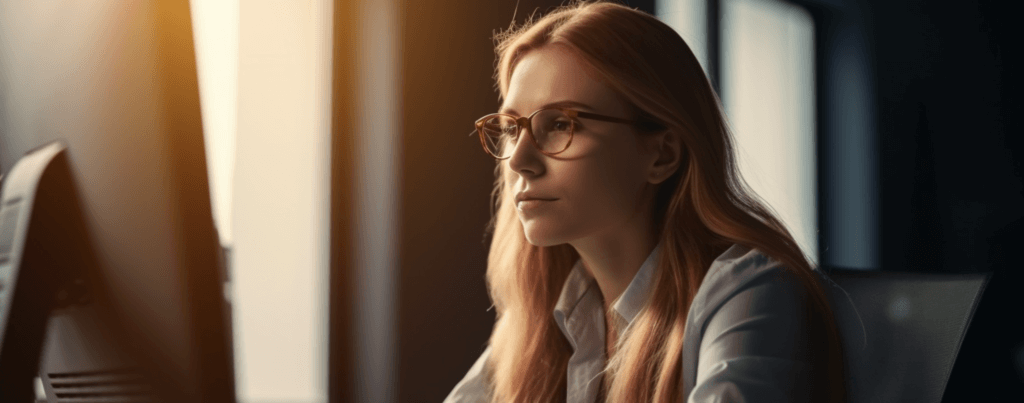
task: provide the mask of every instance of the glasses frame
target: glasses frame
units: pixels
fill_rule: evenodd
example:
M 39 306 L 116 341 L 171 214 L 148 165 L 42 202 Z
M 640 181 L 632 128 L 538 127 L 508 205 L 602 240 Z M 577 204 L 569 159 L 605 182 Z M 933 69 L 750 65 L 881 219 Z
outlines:
M 526 117 L 518 117 L 513 115 L 501 113 L 493 113 L 484 116 L 475 121 L 475 131 L 479 136 L 480 142 L 486 153 L 499 160 L 505 160 L 512 156 L 502 158 L 494 155 L 487 147 L 486 142 L 486 135 L 483 130 L 483 125 L 486 120 L 496 117 L 504 116 L 513 119 L 520 131 L 525 127 L 533 144 L 537 150 L 546 155 L 553 156 L 563 152 L 571 145 L 575 132 L 577 119 L 582 118 L 608 122 L 637 125 L 640 121 L 619 118 L 610 116 L 576 110 L 571 108 L 551 107 L 538 109 Z M 566 145 L 562 150 L 555 152 L 546 152 L 542 150 L 535 137 L 532 131 L 532 119 L 539 113 L 548 110 L 557 110 L 563 113 L 572 120 L 572 129 L 569 140 Z M 469 136 L 474 135 L 471 132 Z

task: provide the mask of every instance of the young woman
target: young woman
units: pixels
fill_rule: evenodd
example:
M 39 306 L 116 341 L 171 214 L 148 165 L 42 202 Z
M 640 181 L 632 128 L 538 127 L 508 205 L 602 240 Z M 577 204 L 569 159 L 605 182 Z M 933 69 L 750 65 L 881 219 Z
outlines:
M 732 141 L 719 102 L 694 55 L 676 32 L 650 15 L 613 3 L 576 3 L 498 35 L 496 79 L 503 101 L 500 111 L 477 120 L 476 129 L 486 152 L 497 159 L 492 241 L 486 276 L 498 317 L 488 347 L 445 402 L 722 402 L 845 401 L 842 354 L 835 322 L 817 272 L 780 221 L 747 188 L 736 170 Z

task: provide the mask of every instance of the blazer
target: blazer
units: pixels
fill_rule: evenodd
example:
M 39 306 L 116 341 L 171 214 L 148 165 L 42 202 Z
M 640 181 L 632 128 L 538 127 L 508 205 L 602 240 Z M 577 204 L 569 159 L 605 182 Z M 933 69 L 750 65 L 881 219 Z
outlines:
M 813 368 L 824 363 L 812 362 L 814 355 L 808 346 L 812 330 L 805 313 L 805 306 L 810 303 L 807 290 L 780 263 L 755 250 L 735 243 L 713 261 L 688 312 L 682 354 L 682 390 L 687 402 L 787 402 L 808 401 Z M 574 349 L 567 370 L 567 403 L 595 403 L 607 362 L 603 306 L 597 283 L 577 261 L 567 279 L 553 313 L 554 319 Z M 658 255 L 661 249 L 660 243 L 653 250 L 613 308 L 618 315 L 620 341 L 640 312 L 647 296 L 652 290 Z M 443 402 L 448 403 L 489 402 L 491 397 L 487 361 L 490 351 L 489 345 Z

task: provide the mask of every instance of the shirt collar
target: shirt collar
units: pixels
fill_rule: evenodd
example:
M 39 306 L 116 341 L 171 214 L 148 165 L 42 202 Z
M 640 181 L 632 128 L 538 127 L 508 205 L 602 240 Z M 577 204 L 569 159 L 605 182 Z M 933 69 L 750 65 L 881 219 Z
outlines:
M 661 248 L 660 241 L 646 259 L 624 292 L 613 305 L 613 309 L 625 323 L 627 327 L 639 313 L 652 285 L 655 268 Z M 553 314 L 556 321 L 565 336 L 571 340 L 573 339 L 565 324 L 573 314 L 579 303 L 588 292 L 598 292 L 596 280 L 585 270 L 581 260 L 577 260 L 565 283 L 561 294 L 555 306 Z M 624 332 L 622 328 L 619 333 Z
M 597 289 L 596 280 L 585 271 L 579 259 L 572 269 L 563 286 L 563 289 L 554 309 L 553 315 L 558 325 L 562 332 L 575 348 L 575 338 L 567 327 L 567 322 L 587 293 Z
M 658 261 L 658 257 L 661 247 L 660 241 L 655 247 L 641 266 L 629 285 L 612 307 L 621 317 L 627 323 L 631 324 L 640 311 L 652 284 L 654 271 Z

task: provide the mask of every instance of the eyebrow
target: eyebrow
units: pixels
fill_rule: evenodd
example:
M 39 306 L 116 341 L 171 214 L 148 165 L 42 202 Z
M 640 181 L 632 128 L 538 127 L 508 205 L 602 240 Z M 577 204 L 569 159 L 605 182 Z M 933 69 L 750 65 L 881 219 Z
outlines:
M 594 111 L 595 109 L 590 106 L 580 102 L 569 100 L 563 100 L 542 105 L 540 109 L 555 107 L 578 107 Z M 513 109 L 504 107 L 498 111 L 499 113 L 512 115 L 521 116 L 518 112 Z

